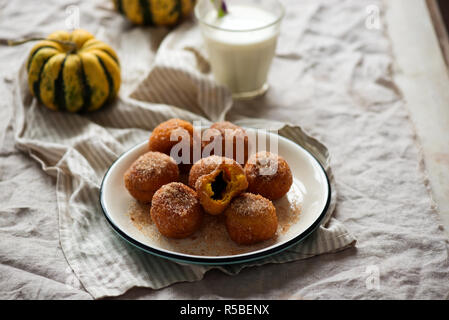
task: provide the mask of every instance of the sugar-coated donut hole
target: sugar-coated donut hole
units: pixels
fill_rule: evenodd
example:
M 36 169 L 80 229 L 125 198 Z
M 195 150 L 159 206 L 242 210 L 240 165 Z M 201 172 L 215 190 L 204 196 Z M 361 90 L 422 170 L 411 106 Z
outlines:
M 255 194 L 259 194 L 271 200 L 276 200 L 282 198 L 289 191 L 291 186 L 293 183 L 293 178 L 291 170 L 284 158 L 276 154 L 266 151 L 262 151 L 250 156 L 244 167 L 245 173 L 249 184 L 248 191 Z
M 152 132 L 149 139 L 149 151 L 156 151 L 171 155 L 172 148 L 180 143 L 183 144 L 188 144 L 182 148 L 181 152 L 188 148 L 190 155 L 188 156 L 187 163 L 182 161 L 183 156 L 180 157 L 181 161 L 178 161 L 179 169 L 184 173 L 189 172 L 193 158 L 193 127 L 191 123 L 187 121 L 175 118 L 172 118 L 156 126 Z M 178 139 L 172 139 L 172 135 Z
M 227 230 L 230 237 L 234 242 L 243 245 L 250 245 L 273 238 L 277 232 L 278 222 L 276 213 L 276 209 L 270 200 L 258 195 L 246 192 L 235 198 L 225 212 L 226 219 L 225 221 Z
M 160 233 L 165 236 L 171 238 L 185 238 L 191 235 L 199 229 L 201 225 L 203 217 L 203 212 L 195 191 L 189 187 L 179 182 L 174 182 L 162 186 L 154 195 L 150 213 L 152 219 L 156 225 Z
M 144 203 L 148 203 L 151 202 L 153 195 L 160 187 L 171 182 L 178 181 L 179 177 L 179 170 L 175 161 L 169 156 L 163 153 L 150 151 L 142 155 L 132 163 L 132 164 L 126 171 L 124 175 L 124 184 L 129 193 L 137 200 Z

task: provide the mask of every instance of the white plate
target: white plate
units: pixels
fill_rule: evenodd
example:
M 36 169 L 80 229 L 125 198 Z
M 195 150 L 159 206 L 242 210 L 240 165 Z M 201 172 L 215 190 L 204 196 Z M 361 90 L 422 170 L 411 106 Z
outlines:
M 242 252 L 231 254 L 215 251 L 209 246 L 200 254 L 184 252 L 176 246 L 170 245 L 170 240 L 160 235 L 156 238 L 147 235 L 132 222 L 129 213 L 130 204 L 136 203 L 125 188 L 123 176 L 128 167 L 141 155 L 147 151 L 148 145 L 146 141 L 134 147 L 120 156 L 111 166 L 104 176 L 100 191 L 100 202 L 105 216 L 112 227 L 120 236 L 138 248 L 152 254 L 178 262 L 187 263 L 217 265 L 246 262 L 266 257 L 286 249 L 303 240 L 315 230 L 322 221 L 329 206 L 331 193 L 329 180 L 324 169 L 315 157 L 305 149 L 290 140 L 280 136 L 273 137 L 273 133 L 262 132 L 266 139 L 278 137 L 278 152 L 287 162 L 291 168 L 294 179 L 294 183 L 289 193 L 282 199 L 274 201 L 276 208 L 288 206 L 293 198 L 300 199 L 301 211 L 293 223 L 277 234 L 276 238 L 253 247 L 237 246 L 242 248 Z M 174 240 L 177 244 L 188 243 L 189 239 Z M 198 240 L 192 246 L 197 246 Z M 246 129 L 250 132 L 254 129 Z

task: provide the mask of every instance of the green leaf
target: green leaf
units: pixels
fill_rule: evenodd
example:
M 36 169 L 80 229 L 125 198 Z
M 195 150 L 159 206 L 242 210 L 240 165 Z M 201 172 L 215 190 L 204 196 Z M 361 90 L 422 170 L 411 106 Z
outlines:
M 211 1 L 214 5 L 217 11 L 218 17 L 220 18 L 224 16 L 228 13 L 227 11 L 227 7 L 224 1 L 225 0 L 211 0 Z
M 226 15 L 226 12 L 221 8 L 219 8 L 218 11 L 218 17 L 220 18 Z

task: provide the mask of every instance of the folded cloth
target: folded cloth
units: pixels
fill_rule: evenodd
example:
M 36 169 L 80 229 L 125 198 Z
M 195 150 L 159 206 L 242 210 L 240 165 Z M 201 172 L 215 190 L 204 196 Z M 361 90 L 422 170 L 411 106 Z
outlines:
M 86 290 L 95 298 L 118 295 L 135 286 L 161 288 L 176 282 L 200 280 L 209 269 L 217 268 L 228 274 L 235 274 L 246 267 L 274 263 L 281 263 L 302 259 L 329 252 L 335 252 L 353 246 L 356 240 L 339 221 L 331 217 L 336 203 L 336 188 L 331 170 L 328 150 L 322 143 L 306 134 L 300 127 L 262 119 L 241 119 L 236 123 L 244 126 L 278 130 L 279 134 L 301 145 L 314 154 L 326 170 L 332 184 L 332 201 L 324 222 L 315 232 L 304 241 L 278 254 L 254 262 L 224 266 L 205 266 L 178 264 L 140 251 L 118 237 L 108 224 L 101 211 L 99 200 L 99 189 L 103 176 L 108 168 L 119 155 L 136 144 L 148 139 L 151 130 L 162 121 L 175 117 L 191 121 L 198 120 L 208 123 L 225 119 L 233 101 L 228 90 L 214 82 L 206 61 L 198 44 L 198 29 L 193 23 L 187 23 L 167 37 L 162 43 L 155 59 L 155 63 L 148 76 L 129 97 L 121 95 L 113 105 L 92 114 L 72 114 L 50 111 L 39 104 L 29 93 L 26 80 L 26 69 L 22 67 L 17 79 L 15 138 L 16 146 L 40 163 L 43 170 L 56 178 L 57 203 L 59 212 L 59 230 L 61 246 L 67 261 Z

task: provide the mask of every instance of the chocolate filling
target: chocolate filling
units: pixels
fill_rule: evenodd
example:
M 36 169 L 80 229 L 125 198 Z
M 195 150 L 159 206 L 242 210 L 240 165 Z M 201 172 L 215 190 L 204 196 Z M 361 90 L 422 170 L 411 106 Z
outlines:
M 214 181 L 211 182 L 211 187 L 214 194 L 212 195 L 212 199 L 215 200 L 221 200 L 224 196 L 225 191 L 227 186 L 227 183 L 223 175 L 223 171 L 221 171 L 216 177 Z

